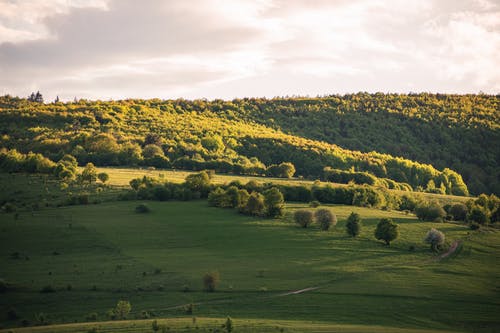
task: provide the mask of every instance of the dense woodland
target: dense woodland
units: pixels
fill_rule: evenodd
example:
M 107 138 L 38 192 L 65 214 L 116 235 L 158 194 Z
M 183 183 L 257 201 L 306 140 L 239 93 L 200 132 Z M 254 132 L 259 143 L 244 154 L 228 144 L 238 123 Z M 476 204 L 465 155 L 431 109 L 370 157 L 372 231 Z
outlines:
M 472 193 L 487 192 L 499 193 L 499 96 L 479 95 L 411 95 L 357 94 L 315 98 L 240 99 L 231 101 L 181 100 L 130 100 L 106 102 L 81 100 L 70 103 L 59 102 L 47 104 L 6 96 L 0 98 L 0 147 L 4 148 L 0 163 L 5 171 L 19 171 L 20 164 L 12 161 L 25 160 L 25 167 L 36 158 L 17 153 L 36 152 L 57 163 L 66 153 L 74 156 L 80 165 L 91 162 L 97 165 L 147 166 L 193 170 L 212 169 L 218 172 L 285 177 L 292 175 L 338 182 L 351 182 L 405 190 L 414 190 L 461 195 L 468 195 L 468 189 L 462 180 L 461 173 Z M 45 169 L 49 168 L 44 160 Z

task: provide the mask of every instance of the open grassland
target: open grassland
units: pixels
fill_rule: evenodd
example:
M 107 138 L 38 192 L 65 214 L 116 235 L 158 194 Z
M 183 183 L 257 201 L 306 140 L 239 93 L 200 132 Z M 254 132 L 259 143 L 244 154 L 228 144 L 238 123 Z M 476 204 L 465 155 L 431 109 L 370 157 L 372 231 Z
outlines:
M 500 330 L 500 284 L 500 233 L 493 230 L 472 233 L 466 226 L 452 223 L 425 223 L 403 213 L 348 206 L 329 206 L 340 220 L 335 229 L 324 232 L 315 227 L 303 230 L 292 223 L 291 213 L 303 204 L 287 204 L 287 214 L 283 220 L 270 220 L 241 216 L 234 211 L 208 207 L 206 201 L 189 202 L 149 202 L 152 212 L 148 214 L 135 214 L 134 209 L 138 202 L 115 202 L 89 206 L 76 206 L 22 213 L 16 220 L 12 214 L 0 214 L 0 277 L 8 282 L 9 289 L 0 296 L 0 321 L 4 327 L 18 326 L 23 318 L 35 325 L 34 314 L 44 312 L 52 323 L 86 322 L 89 314 L 95 311 L 97 321 L 107 320 L 105 313 L 120 300 L 129 300 L 133 306 L 130 318 L 140 318 L 144 310 L 159 318 L 190 318 L 170 320 L 172 329 L 187 331 L 195 328 L 191 317 L 200 317 L 198 324 L 201 331 L 220 325 L 228 315 L 241 324 L 249 320 L 246 331 L 278 331 L 281 326 L 288 332 L 333 332 L 337 331 L 370 332 L 410 329 L 493 332 Z M 422 240 L 432 226 L 446 233 L 448 246 L 455 240 L 463 241 L 455 254 L 439 262 Z M 86 332 L 90 327 L 102 325 L 104 331 L 133 332 L 150 326 L 150 320 L 118 323 L 96 323 L 79 326 L 41 327 L 40 332 Z M 373 229 L 381 217 L 391 217 L 400 224 L 401 237 L 388 247 L 373 239 Z M 344 230 L 345 220 L 352 210 L 362 215 L 364 225 L 360 237 L 353 239 L 346 236 Z M 215 293 L 203 292 L 202 277 L 205 272 L 214 270 L 220 272 L 221 280 Z M 7 310 L 14 307 L 20 319 L 7 321 Z M 194 313 L 188 315 L 182 306 L 194 303 Z M 45 286 L 52 286 L 56 292 L 40 293 Z M 317 289 L 295 294 L 289 292 L 313 287 Z

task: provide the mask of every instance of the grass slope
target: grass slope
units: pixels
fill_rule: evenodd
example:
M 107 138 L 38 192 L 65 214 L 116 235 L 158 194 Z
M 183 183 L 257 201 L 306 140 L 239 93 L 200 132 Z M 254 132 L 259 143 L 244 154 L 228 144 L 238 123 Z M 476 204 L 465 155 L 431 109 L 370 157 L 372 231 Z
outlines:
M 464 225 L 424 223 L 402 213 L 347 206 L 330 206 L 340 219 L 336 229 L 324 233 L 315 228 L 299 229 L 291 221 L 291 213 L 304 205 L 290 204 L 284 220 L 266 220 L 240 216 L 235 211 L 207 207 L 206 201 L 192 202 L 147 203 L 153 209 L 151 214 L 133 214 L 136 202 L 105 203 L 100 205 L 49 209 L 21 215 L 18 220 L 7 214 L 0 215 L 0 276 L 14 286 L 0 298 L 0 321 L 7 327 L 17 325 L 17 321 L 7 321 L 6 313 L 9 308 L 15 308 L 19 315 L 33 323 L 34 313 L 45 312 L 54 324 L 86 320 L 87 313 L 98 312 L 98 320 L 106 320 L 105 312 L 121 299 L 128 299 L 133 306 L 131 317 L 139 317 L 142 309 L 161 317 L 186 317 L 181 305 L 196 303 L 194 315 L 212 318 L 244 318 L 272 323 L 289 320 L 297 321 L 297 331 L 323 331 L 313 327 L 306 329 L 310 322 L 327 324 L 325 331 L 346 327 L 372 332 L 371 326 L 406 328 L 491 331 L 500 329 L 499 284 L 500 234 L 496 232 L 471 233 Z M 432 226 L 446 232 L 448 243 L 459 238 L 464 241 L 457 254 L 438 262 L 421 240 Z M 400 222 L 401 236 L 390 248 L 375 241 L 372 236 L 375 225 L 380 217 L 390 217 Z M 344 233 L 344 220 L 353 209 L 364 218 L 364 227 L 359 239 L 347 238 Z M 222 280 L 216 293 L 202 292 L 201 276 L 209 270 L 219 270 Z M 309 287 L 320 287 L 312 291 L 295 295 L 279 296 L 284 293 Z M 39 293 L 46 284 L 55 287 L 56 293 Z M 191 292 L 182 292 L 183 286 L 189 286 Z M 409 245 L 415 245 L 416 251 L 408 251 Z

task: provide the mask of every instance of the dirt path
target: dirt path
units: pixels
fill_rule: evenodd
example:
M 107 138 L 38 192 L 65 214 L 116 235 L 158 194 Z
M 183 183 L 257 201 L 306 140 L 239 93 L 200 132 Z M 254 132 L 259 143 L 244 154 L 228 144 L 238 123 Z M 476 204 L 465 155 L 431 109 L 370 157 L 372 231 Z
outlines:
M 454 241 L 448 250 L 449 251 L 447 251 L 439 256 L 438 256 L 437 260 L 440 260 L 446 258 L 452 254 L 456 251 L 460 243 L 461 242 L 457 240 L 455 241 Z
M 318 287 L 311 287 L 307 288 L 293 291 L 290 291 L 285 293 L 279 294 L 273 297 L 287 296 L 290 295 L 294 295 L 303 293 L 311 291 L 318 289 L 320 288 Z

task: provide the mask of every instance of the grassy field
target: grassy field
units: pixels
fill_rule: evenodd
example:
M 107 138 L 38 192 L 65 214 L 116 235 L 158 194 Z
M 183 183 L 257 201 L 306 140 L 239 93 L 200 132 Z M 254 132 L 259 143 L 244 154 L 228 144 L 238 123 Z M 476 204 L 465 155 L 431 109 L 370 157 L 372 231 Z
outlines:
M 194 173 L 193 171 L 173 170 L 139 169 L 136 168 L 98 168 L 99 172 L 107 172 L 110 176 L 109 184 L 115 186 L 123 186 L 128 187 L 130 180 L 140 177 L 147 176 L 166 180 L 177 183 L 182 183 L 188 175 Z M 216 174 L 211 181 L 216 184 L 222 184 L 229 183 L 234 180 L 246 183 L 251 180 L 263 183 L 268 182 L 276 184 L 312 185 L 315 181 L 296 178 L 286 179 L 280 178 L 248 176 L 244 176 L 225 174 Z M 429 199 L 437 200 L 443 204 L 453 202 L 464 202 L 471 198 L 449 195 L 443 195 L 427 193 L 417 193 Z M 400 194 L 409 193 L 407 192 L 391 190 Z M 319 182 L 320 186 L 333 183 Z M 347 186 L 344 184 L 333 184 L 335 186 Z
M 208 207 L 206 201 L 191 202 L 150 202 L 151 214 L 136 214 L 133 209 L 139 202 L 114 202 L 97 205 L 54 208 L 22 214 L 15 220 L 12 214 L 0 214 L 0 277 L 9 283 L 9 290 L 0 296 L 0 321 L 5 328 L 17 326 L 24 319 L 35 325 L 35 314 L 43 312 L 52 323 L 87 322 L 89 313 L 96 312 L 98 321 L 108 320 L 105 313 L 121 299 L 129 300 L 132 305 L 131 319 L 142 317 L 143 310 L 159 318 L 188 318 L 168 319 L 168 326 L 181 331 L 196 331 L 191 319 L 195 316 L 202 331 L 222 324 L 226 316 L 231 316 L 243 331 L 278 331 L 283 328 L 288 332 L 322 331 L 381 332 L 391 328 L 400 333 L 410 329 L 492 332 L 500 330 L 500 282 L 500 233 L 492 230 L 472 233 L 461 224 L 418 222 L 412 215 L 350 206 L 328 206 L 338 215 L 339 223 L 335 229 L 324 233 L 317 228 L 300 229 L 291 222 L 292 211 L 304 205 L 287 204 L 287 216 L 282 220 L 268 220 L 241 216 L 234 211 Z M 440 262 L 421 240 L 432 226 L 445 232 L 448 244 L 455 240 L 463 240 L 458 252 Z M 36 328 L 36 332 L 85 332 L 91 327 L 101 325 L 104 331 L 133 332 L 150 326 L 150 322 L 133 321 Z M 401 237 L 388 248 L 372 237 L 375 225 L 380 217 L 390 217 L 400 223 Z M 344 234 L 345 219 L 352 210 L 362 215 L 364 227 L 359 239 L 351 239 Z M 214 269 L 220 273 L 222 279 L 215 293 L 202 291 L 202 275 Z M 9 321 L 6 314 L 12 307 L 20 318 Z M 187 315 L 182 306 L 195 303 L 194 313 Z M 288 292 L 312 287 L 318 288 L 298 295 Z M 51 285 L 57 292 L 41 293 L 42 288 Z

